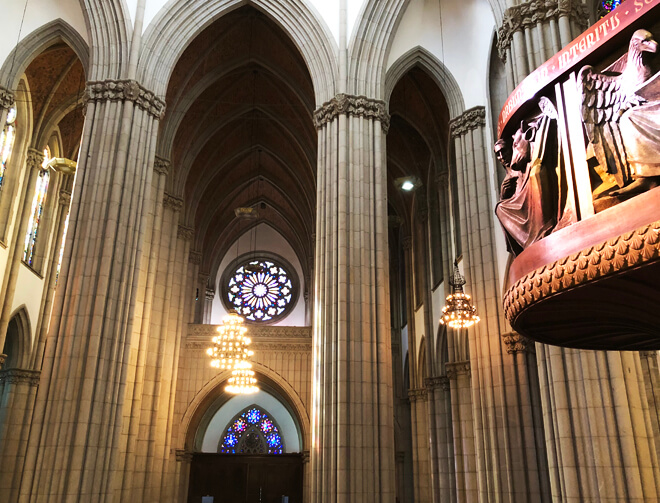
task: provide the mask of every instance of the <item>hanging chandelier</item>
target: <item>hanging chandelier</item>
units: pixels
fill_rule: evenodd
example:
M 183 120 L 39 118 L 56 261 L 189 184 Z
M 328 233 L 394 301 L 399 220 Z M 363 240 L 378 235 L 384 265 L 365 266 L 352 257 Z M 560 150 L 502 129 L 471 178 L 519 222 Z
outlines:
M 237 365 L 253 355 L 252 351 L 247 348 L 252 341 L 246 336 L 247 328 L 243 325 L 244 321 L 242 317 L 234 313 L 231 313 L 223 319 L 221 324 L 218 328 L 218 335 L 212 338 L 213 346 L 207 349 L 207 353 L 211 358 L 211 366 L 220 370 L 231 369 L 235 369 Z
M 260 390 L 256 385 L 257 381 L 253 370 L 251 370 L 252 365 L 248 361 L 244 360 L 237 363 L 232 371 L 232 375 L 228 380 L 228 384 L 225 388 L 225 391 L 235 394 L 251 394 Z
M 476 307 L 472 305 L 470 296 L 464 293 L 463 286 L 467 282 L 461 274 L 458 267 L 457 260 L 454 263 L 454 273 L 449 282 L 454 292 L 446 298 L 447 303 L 442 309 L 443 314 L 440 319 L 440 323 L 456 329 L 467 328 L 479 322 L 480 318 L 476 314 Z

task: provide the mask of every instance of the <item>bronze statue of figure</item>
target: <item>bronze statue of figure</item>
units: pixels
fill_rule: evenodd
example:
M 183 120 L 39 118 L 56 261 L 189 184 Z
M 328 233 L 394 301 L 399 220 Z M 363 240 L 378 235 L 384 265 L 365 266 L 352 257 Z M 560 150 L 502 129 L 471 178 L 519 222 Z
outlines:
M 557 159 L 557 150 L 547 146 L 549 137 L 556 137 L 556 133 L 552 134 L 551 129 L 556 131 L 556 114 L 552 117 L 553 106 L 546 98 L 541 106 L 543 113 L 529 121 L 523 121 L 510 142 L 502 138 L 496 142 L 494 148 L 496 156 L 506 170 L 506 175 L 501 185 L 500 200 L 496 205 L 495 212 L 505 232 L 508 250 L 515 255 L 520 254 L 526 247 L 551 233 L 557 223 L 557 183 L 555 170 Z
M 645 30 L 637 30 L 632 36 L 627 53 L 602 73 L 596 73 L 591 66 L 582 67 L 578 75 L 578 86 L 582 96 L 582 118 L 588 138 L 601 171 L 612 174 L 619 189 L 602 192 L 604 196 L 616 196 L 622 199 L 650 189 L 660 184 L 660 102 L 658 98 L 658 74 L 651 79 L 653 72 L 646 57 L 656 52 L 658 45 L 651 33 Z M 647 101 L 646 96 L 653 96 L 651 103 Z

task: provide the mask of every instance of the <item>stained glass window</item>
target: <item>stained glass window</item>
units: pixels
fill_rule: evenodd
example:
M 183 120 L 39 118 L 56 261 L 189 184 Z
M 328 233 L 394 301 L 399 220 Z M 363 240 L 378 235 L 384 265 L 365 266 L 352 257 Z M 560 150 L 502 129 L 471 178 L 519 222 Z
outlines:
M 290 274 L 283 265 L 269 259 L 261 259 L 247 261 L 239 265 L 228 278 L 224 286 L 228 307 L 232 308 L 249 321 L 264 322 L 273 321 L 287 314 L 288 308 L 292 306 L 292 300 L 294 296 L 294 285 Z
M 598 18 L 601 18 L 608 14 L 622 3 L 623 0 L 599 0 L 598 5 L 599 5 L 598 10 Z
M 45 206 L 45 202 L 50 178 L 50 170 L 46 167 L 50 159 L 50 154 L 47 148 L 44 151 L 44 160 L 38 176 L 35 192 L 32 203 L 29 223 L 27 232 L 25 237 L 25 241 L 23 261 L 32 266 L 33 264 L 35 248 L 39 227 Z
M 11 107 L 8 112 L 5 126 L 0 136 L 0 190 L 2 189 L 7 163 L 11 154 L 15 138 L 16 128 L 16 118 L 17 112 L 15 107 Z
M 220 453 L 231 454 L 282 454 L 284 450 L 283 440 L 277 425 L 267 412 L 256 405 L 252 405 L 246 409 L 233 420 L 225 431 L 219 450 Z

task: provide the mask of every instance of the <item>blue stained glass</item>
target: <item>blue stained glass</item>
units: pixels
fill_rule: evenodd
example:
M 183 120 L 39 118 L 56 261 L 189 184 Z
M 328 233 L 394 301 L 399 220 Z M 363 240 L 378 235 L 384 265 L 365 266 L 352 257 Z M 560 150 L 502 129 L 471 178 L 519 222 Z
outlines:
M 220 449 L 220 453 L 231 454 L 241 453 L 246 454 L 282 454 L 284 450 L 284 445 L 277 426 L 267 413 L 258 407 L 252 406 L 235 418 L 226 431 Z
M 252 424 L 257 424 L 261 418 L 261 414 L 259 410 L 255 408 L 256 409 L 252 409 L 247 412 L 246 419 Z
M 599 7 L 599 18 L 601 18 L 608 14 L 616 8 L 620 6 L 623 0 L 601 0 Z

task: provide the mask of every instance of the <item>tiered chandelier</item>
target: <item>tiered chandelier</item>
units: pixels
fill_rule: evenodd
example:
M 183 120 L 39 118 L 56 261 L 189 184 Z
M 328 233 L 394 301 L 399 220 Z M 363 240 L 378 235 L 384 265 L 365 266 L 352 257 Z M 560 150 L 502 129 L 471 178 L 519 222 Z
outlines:
M 211 366 L 220 370 L 232 370 L 232 374 L 225 389 L 228 392 L 236 394 L 246 394 L 258 391 L 257 382 L 248 359 L 254 354 L 248 347 L 252 341 L 246 336 L 247 328 L 243 325 L 244 321 L 242 317 L 234 313 L 230 313 L 223 319 L 221 324 L 218 328 L 218 335 L 212 338 L 213 346 L 207 349 L 207 353 L 211 358 Z
M 440 319 L 440 323 L 455 329 L 467 328 L 479 322 L 480 318 L 476 314 L 476 307 L 472 305 L 470 296 L 464 293 L 463 286 L 467 282 L 461 274 L 456 260 L 454 263 L 454 276 L 448 281 L 453 289 L 453 293 L 446 298 L 447 303 L 442 309 L 443 314 Z

